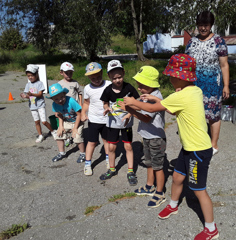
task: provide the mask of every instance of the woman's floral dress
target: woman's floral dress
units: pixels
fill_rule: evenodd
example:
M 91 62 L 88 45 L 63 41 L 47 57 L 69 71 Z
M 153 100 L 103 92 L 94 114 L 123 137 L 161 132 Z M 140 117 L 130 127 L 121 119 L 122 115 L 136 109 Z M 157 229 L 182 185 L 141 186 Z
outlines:
M 219 61 L 219 57 L 227 56 L 228 54 L 227 46 L 223 38 L 218 35 L 214 34 L 210 39 L 206 41 L 202 41 L 197 37 L 193 37 L 188 43 L 186 47 L 186 53 L 195 58 L 197 63 L 196 68 L 197 81 L 194 83 L 203 90 L 203 99 L 205 110 L 205 114 L 207 119 L 217 121 L 220 119 L 220 113 L 222 100 L 223 80 L 222 74 Z

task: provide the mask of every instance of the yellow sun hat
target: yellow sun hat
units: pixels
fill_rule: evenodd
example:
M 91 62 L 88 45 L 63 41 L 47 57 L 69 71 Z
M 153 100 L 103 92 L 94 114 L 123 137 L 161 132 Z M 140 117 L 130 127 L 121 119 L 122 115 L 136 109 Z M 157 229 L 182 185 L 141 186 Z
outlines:
M 156 88 L 160 87 L 160 85 L 158 81 L 159 76 L 159 72 L 154 67 L 148 66 L 142 66 L 139 71 L 133 78 L 138 82 L 144 85 L 152 88 Z

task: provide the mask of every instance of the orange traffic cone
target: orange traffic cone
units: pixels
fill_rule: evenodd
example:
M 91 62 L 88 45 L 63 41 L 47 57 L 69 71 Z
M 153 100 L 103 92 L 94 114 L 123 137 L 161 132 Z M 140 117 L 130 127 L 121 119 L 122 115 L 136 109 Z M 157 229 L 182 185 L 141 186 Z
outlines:
M 12 96 L 11 92 L 9 92 L 9 96 L 8 101 L 10 101 L 14 100 L 13 96 Z

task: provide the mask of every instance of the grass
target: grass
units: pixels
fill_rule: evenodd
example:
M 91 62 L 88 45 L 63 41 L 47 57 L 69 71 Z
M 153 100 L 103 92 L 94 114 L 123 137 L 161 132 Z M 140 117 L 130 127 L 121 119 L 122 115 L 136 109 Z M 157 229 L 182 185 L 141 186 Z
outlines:
M 132 198 L 136 196 L 137 195 L 133 192 L 129 192 L 131 193 L 127 193 L 115 195 L 108 199 L 109 202 L 114 202 L 118 200 L 120 200 Z
M 86 216 L 91 214 L 97 209 L 101 208 L 101 206 L 89 206 L 91 207 L 87 207 L 84 214 L 86 215 Z
M 4 229 L 1 233 L 0 231 L 0 240 L 3 240 L 8 239 L 17 235 L 23 232 L 28 228 L 30 227 L 28 223 L 24 223 L 22 224 L 13 224 L 9 229 L 5 230 Z
M 111 38 L 112 42 L 112 43 L 110 47 L 113 51 L 114 52 L 118 54 L 131 54 L 136 53 L 136 48 L 135 41 L 134 37 L 127 38 L 122 35 L 116 35 Z

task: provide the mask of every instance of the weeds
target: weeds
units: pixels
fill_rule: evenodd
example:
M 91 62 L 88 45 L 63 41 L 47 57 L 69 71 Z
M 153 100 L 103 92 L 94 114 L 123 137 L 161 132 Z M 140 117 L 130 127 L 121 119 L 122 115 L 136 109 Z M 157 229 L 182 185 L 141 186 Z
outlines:
M 30 227 L 28 223 L 23 223 L 25 224 L 14 224 L 11 226 L 12 227 L 6 230 L 3 230 L 0 234 L 0 240 L 8 239 L 19 234 L 23 232 L 28 228 Z
M 133 192 L 128 193 L 115 195 L 108 199 L 109 202 L 114 202 L 118 200 L 127 199 L 135 197 L 137 195 Z
M 89 206 L 91 207 L 87 207 L 84 214 L 86 215 L 90 215 L 91 214 L 96 210 L 102 207 L 100 206 Z

